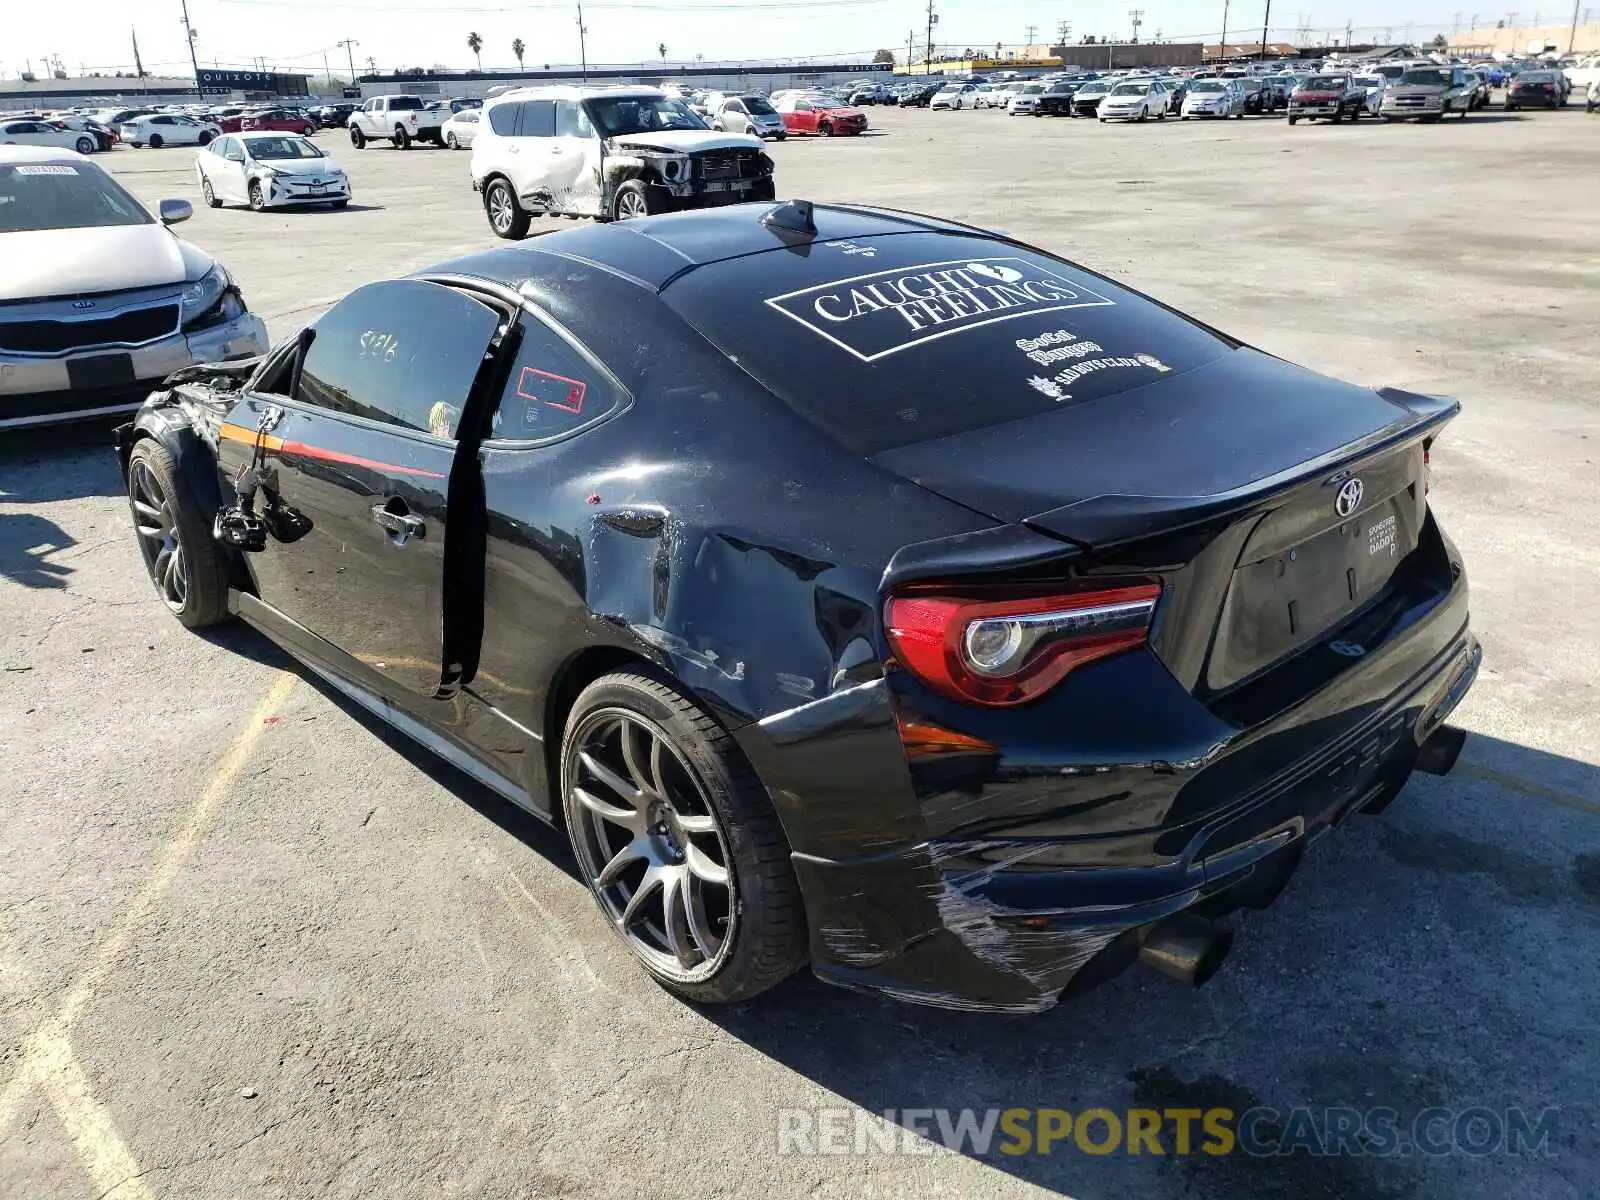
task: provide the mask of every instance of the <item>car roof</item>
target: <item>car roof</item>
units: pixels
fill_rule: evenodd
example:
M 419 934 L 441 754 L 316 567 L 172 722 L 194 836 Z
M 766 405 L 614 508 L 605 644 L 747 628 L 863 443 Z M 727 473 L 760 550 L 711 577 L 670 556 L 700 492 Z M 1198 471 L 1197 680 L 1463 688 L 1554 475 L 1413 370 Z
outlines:
M 286 138 L 299 138 L 305 140 L 301 135 L 287 131 L 242 131 L 237 133 L 225 135 L 236 140 L 249 143 L 258 140 L 280 140 Z
M 895 210 L 817 203 L 812 212 L 817 232 L 814 237 L 768 226 L 761 221 L 776 206 L 760 202 L 671 214 L 612 224 L 595 224 L 543 234 L 518 245 L 477 252 L 417 272 L 422 275 L 465 275 L 516 288 L 531 277 L 543 274 L 548 262 L 535 261 L 546 256 L 593 265 L 657 293 L 678 277 L 701 266 L 786 248 L 807 258 L 829 244 L 880 235 L 939 232 L 1003 241 L 998 234 L 954 222 Z
M 63 148 L 14 145 L 0 145 L 0 165 L 15 164 L 50 163 L 95 165 L 84 156 Z

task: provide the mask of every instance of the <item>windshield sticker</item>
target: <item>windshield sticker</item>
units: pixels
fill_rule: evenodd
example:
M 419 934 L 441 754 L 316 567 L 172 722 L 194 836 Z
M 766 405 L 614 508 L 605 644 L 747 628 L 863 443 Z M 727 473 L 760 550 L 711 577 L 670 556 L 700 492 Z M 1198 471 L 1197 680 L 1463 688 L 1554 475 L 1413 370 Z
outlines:
M 63 164 L 19 164 L 14 167 L 14 174 L 20 176 L 76 176 L 79 172 L 74 166 Z
M 768 305 L 865 362 L 872 362 L 922 343 L 999 322 L 1051 311 L 1115 305 L 1114 301 L 1018 256 L 934 263 L 891 269 L 831 282 L 769 298 Z

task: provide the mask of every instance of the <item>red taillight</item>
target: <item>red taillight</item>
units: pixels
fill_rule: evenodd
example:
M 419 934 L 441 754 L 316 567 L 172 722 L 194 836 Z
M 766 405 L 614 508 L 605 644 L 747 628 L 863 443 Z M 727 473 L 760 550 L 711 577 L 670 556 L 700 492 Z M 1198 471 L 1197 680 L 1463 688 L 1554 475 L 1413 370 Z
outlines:
M 1424 457 L 1423 461 L 1424 473 L 1424 485 L 1425 495 L 1431 491 L 1431 440 L 1424 443 Z
M 1145 643 L 1161 587 L 1143 582 L 1093 590 L 1026 595 L 944 591 L 926 588 L 892 597 L 886 605 L 886 633 L 897 663 L 928 686 L 955 699 L 993 706 L 1017 705 L 1032 700 L 1054 686 L 1074 668 Z

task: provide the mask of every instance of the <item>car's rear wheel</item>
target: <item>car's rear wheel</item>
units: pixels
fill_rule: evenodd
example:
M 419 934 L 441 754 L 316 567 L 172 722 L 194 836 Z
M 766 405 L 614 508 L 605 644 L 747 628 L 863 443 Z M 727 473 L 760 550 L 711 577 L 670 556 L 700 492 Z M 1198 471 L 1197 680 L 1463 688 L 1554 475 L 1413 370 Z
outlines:
M 360 150 L 364 149 L 366 143 L 366 139 L 363 133 L 359 128 L 352 126 L 350 129 L 350 139 L 352 144 L 355 149 Z
M 202 130 L 198 138 L 198 144 L 202 146 L 206 146 L 213 140 L 215 135 L 209 130 Z
M 445 135 L 445 146 L 453 151 L 459 149 L 459 147 L 455 133 L 453 131 Z
M 625 182 L 616 191 L 612 200 L 610 216 L 613 221 L 622 221 L 641 218 L 650 215 L 651 209 L 648 191 L 643 182 L 637 179 Z
M 127 490 L 141 554 L 149 576 L 166 606 L 188 628 L 199 628 L 229 619 L 227 570 L 218 555 L 209 524 L 179 481 L 176 466 L 169 452 L 157 442 L 146 438 L 135 445 L 128 461 Z
M 158 134 L 152 134 L 148 140 L 148 146 L 152 149 L 157 149 L 161 147 L 163 143 L 163 138 Z
M 212 185 L 208 177 L 202 176 L 202 193 L 204 201 L 209 208 L 220 208 L 223 204 L 215 195 Z
M 509 240 L 518 240 L 526 236 L 530 223 L 530 216 L 520 205 L 509 183 L 502 179 L 498 179 L 489 184 L 484 193 L 485 210 L 492 230 L 498 237 Z
M 411 137 L 404 127 L 397 125 L 394 129 L 391 138 L 392 145 L 399 150 L 409 150 L 411 143 Z
M 786 978 L 804 962 L 807 950 L 804 913 L 784 834 L 763 786 L 720 725 L 667 682 L 643 671 L 604 676 L 583 691 L 568 718 L 562 744 L 560 783 L 564 816 L 580 869 L 611 926 L 659 984 L 687 999 L 706 1004 L 747 1000 Z
M 77 139 L 75 145 L 75 149 L 79 154 L 86 155 L 92 154 L 96 148 L 96 144 L 93 138 L 85 136 Z

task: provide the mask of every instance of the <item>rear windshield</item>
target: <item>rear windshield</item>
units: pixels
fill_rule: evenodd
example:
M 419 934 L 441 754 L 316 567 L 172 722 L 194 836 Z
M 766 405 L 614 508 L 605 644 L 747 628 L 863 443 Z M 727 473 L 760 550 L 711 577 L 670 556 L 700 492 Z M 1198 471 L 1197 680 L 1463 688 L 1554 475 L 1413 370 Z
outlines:
M 152 218 L 99 167 L 83 163 L 18 163 L 0 165 L 0 234 L 45 230 L 149 224 Z
M 1307 80 L 1299 86 L 1306 90 L 1341 90 L 1345 85 L 1345 77 L 1339 76 L 1316 76 Z
M 1518 78 L 1518 82 L 1527 83 L 1538 83 L 1553 82 L 1555 78 L 1554 73 L 1539 71 L 1522 73 Z
M 399 110 L 421 110 L 425 108 L 424 102 L 420 97 L 410 96 L 396 96 L 389 98 L 387 107 L 390 111 Z
M 820 244 L 803 257 L 774 249 L 690 270 L 662 294 L 669 305 L 803 417 L 858 454 L 868 454 L 1038 415 L 1061 407 L 1101 401 L 1202 365 L 1230 349 L 1233 343 L 1123 289 L 1036 251 L 986 239 L 927 232 L 858 239 L 873 255 L 843 254 L 836 243 Z

